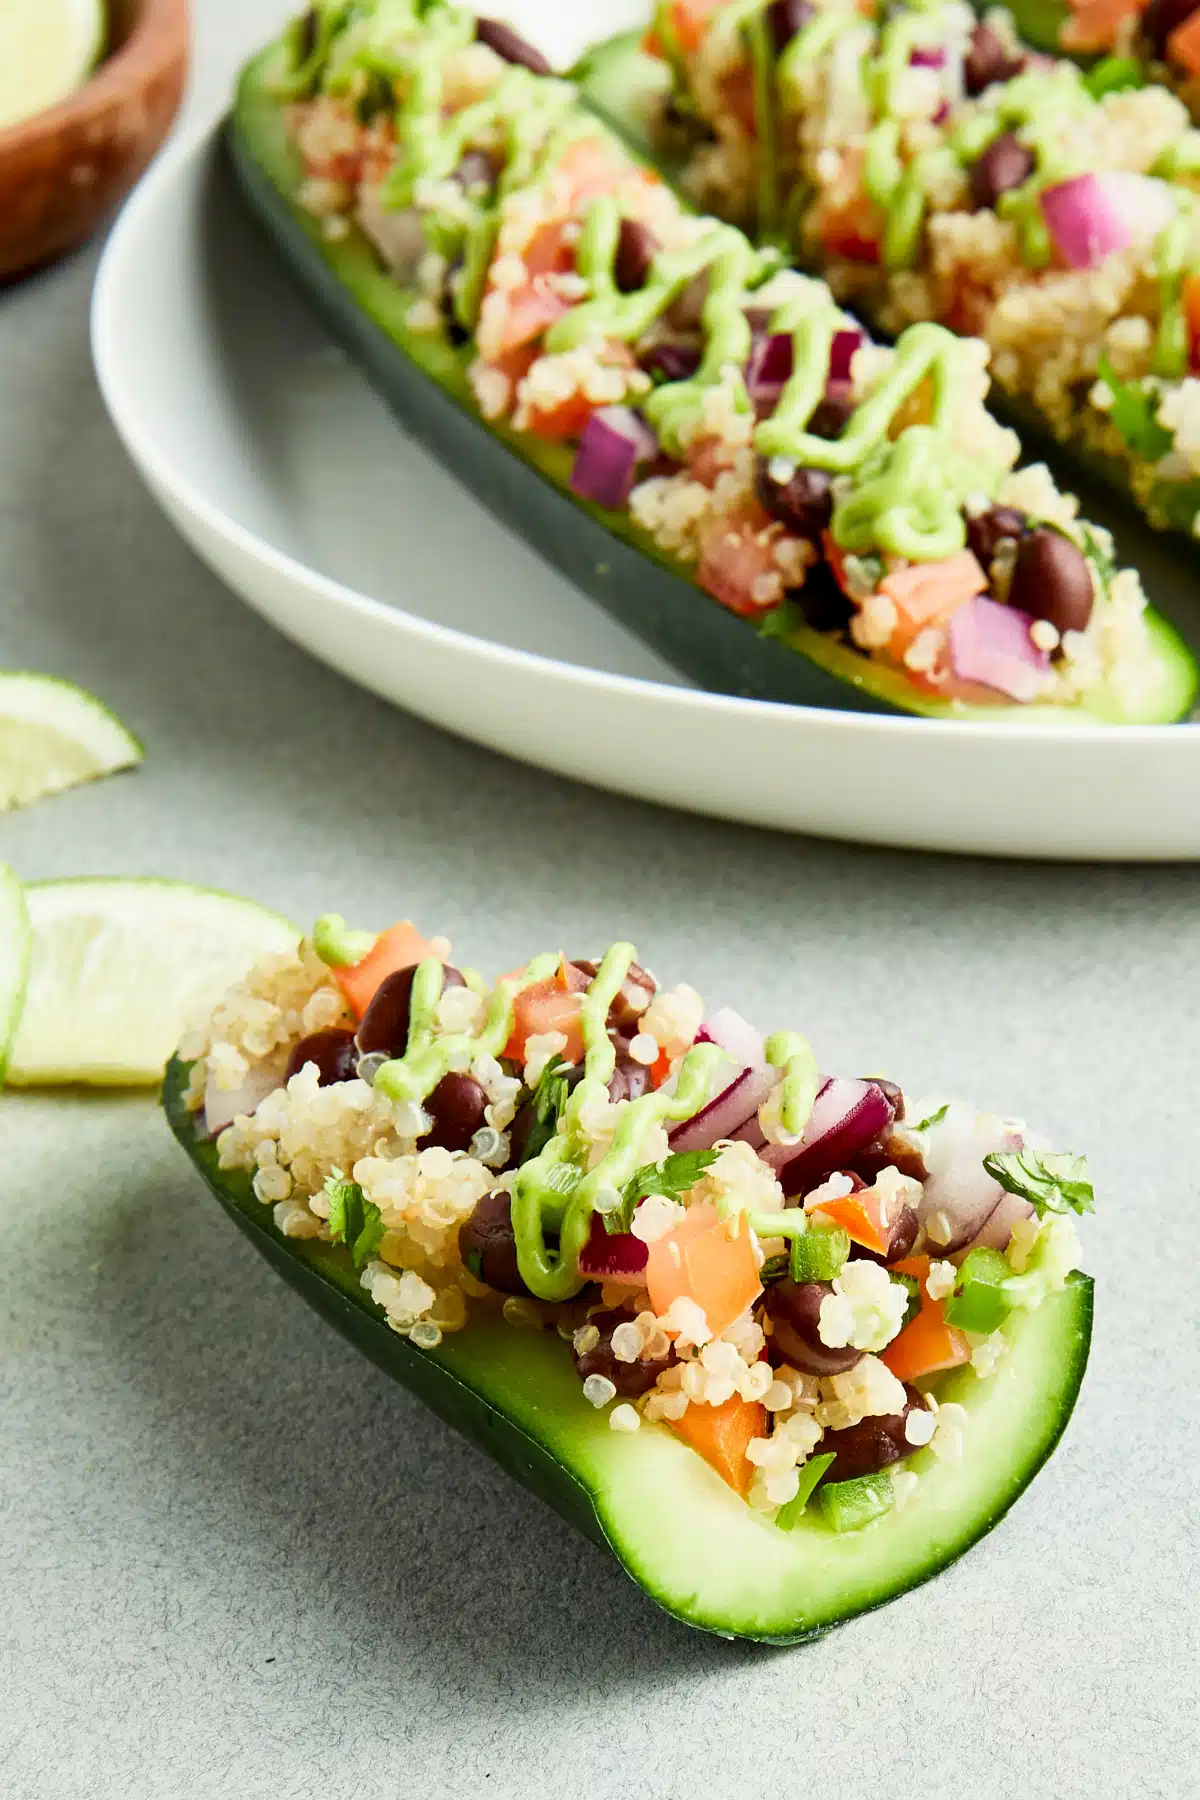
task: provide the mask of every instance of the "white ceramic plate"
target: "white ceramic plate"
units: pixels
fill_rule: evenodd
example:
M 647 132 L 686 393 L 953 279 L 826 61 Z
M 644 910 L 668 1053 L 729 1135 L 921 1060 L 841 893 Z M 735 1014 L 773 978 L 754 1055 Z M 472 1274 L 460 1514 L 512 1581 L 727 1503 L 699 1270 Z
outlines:
M 325 337 L 237 202 L 210 131 L 174 148 L 148 175 L 114 230 L 97 282 L 92 324 L 95 365 L 114 423 L 154 494 L 189 542 L 230 585 L 288 636 L 367 688 L 447 728 L 529 762 L 646 799 L 768 826 L 893 845 L 999 854 L 1112 859 L 1200 859 L 1200 725 L 1116 729 L 945 723 L 774 705 L 697 691 L 540 561 L 409 440 Z

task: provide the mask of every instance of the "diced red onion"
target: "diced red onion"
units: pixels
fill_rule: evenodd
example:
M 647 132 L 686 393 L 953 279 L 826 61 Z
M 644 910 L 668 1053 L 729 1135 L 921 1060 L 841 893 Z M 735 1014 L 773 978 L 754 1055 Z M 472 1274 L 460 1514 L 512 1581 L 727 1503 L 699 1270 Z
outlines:
M 689 379 L 696 371 L 701 359 L 701 351 L 693 345 L 665 342 L 660 342 L 647 351 L 641 359 L 641 366 L 649 372 L 660 374 L 665 381 L 680 381 Z
M 849 381 L 851 374 L 851 367 L 853 356 L 866 340 L 863 332 L 855 327 L 837 330 L 833 338 L 830 353 L 828 376 L 829 382 Z
M 579 1254 L 579 1269 L 581 1274 L 592 1280 L 627 1281 L 635 1285 L 646 1268 L 648 1258 L 648 1245 L 631 1233 L 609 1233 L 601 1215 L 593 1212 L 589 1238 Z
M 946 49 L 942 46 L 917 46 L 910 54 L 910 65 L 916 67 L 923 67 L 939 69 L 944 66 L 946 59 Z
M 797 1145 L 766 1145 L 759 1153 L 762 1160 L 774 1168 L 788 1197 L 809 1192 L 830 1174 L 842 1168 L 860 1148 L 893 1122 L 894 1105 L 881 1088 L 873 1082 L 828 1077 L 818 1092 L 808 1124 Z
M 749 1067 L 763 1064 L 765 1059 L 763 1038 L 756 1028 L 731 1008 L 720 1008 L 701 1024 L 696 1041 L 716 1044 L 743 1065 Z
M 1045 689 L 1049 671 L 1049 655 L 1035 644 L 1031 635 L 1032 617 L 1025 612 L 978 595 L 956 608 L 949 619 L 949 641 L 953 671 L 958 678 L 992 688 L 1019 701 L 1033 701 Z
M 237 1088 L 225 1090 L 218 1087 L 211 1072 L 206 1081 L 204 1101 L 204 1124 L 209 1137 L 215 1137 L 239 1115 L 252 1115 L 265 1097 L 283 1084 L 283 1072 L 279 1067 L 264 1063 L 249 1071 Z
M 1014 1225 L 1023 1219 L 1032 1215 L 1034 1209 L 1031 1203 L 1017 1195 L 1005 1192 L 983 1226 L 970 1241 L 970 1247 L 986 1247 L 1003 1251 L 1007 1249 Z
M 371 241 L 388 267 L 401 281 L 408 282 L 414 277 L 419 262 L 428 252 L 422 213 L 415 206 L 397 210 L 386 205 L 383 199 L 383 184 L 364 184 L 360 186 L 355 221 Z
M 779 1071 L 772 1067 L 747 1067 L 694 1117 L 678 1125 L 671 1131 L 669 1141 L 672 1152 L 692 1151 L 708 1149 L 718 1142 L 729 1138 L 756 1116 L 758 1109 L 779 1080 Z
M 950 116 L 951 110 L 949 101 L 943 100 L 934 114 L 932 121 L 935 125 L 943 125 Z
M 919 1219 L 929 1232 L 929 1251 L 936 1256 L 956 1251 L 976 1238 L 989 1224 L 1005 1196 L 1004 1191 L 983 1167 L 983 1158 L 994 1152 L 1021 1148 L 1022 1136 L 1007 1130 L 995 1116 L 977 1113 L 973 1107 L 951 1103 L 942 1119 L 928 1131 L 924 1158 L 928 1174 L 917 1209 Z M 949 1226 L 949 1237 L 942 1237 L 933 1225 Z
M 652 459 L 658 450 L 657 438 L 645 420 L 626 406 L 610 406 L 599 409 L 591 415 L 581 437 L 570 478 L 570 487 L 580 496 L 608 509 L 618 509 L 625 505 L 635 481 L 638 464 Z
M 753 342 L 746 370 L 746 384 L 749 397 L 757 408 L 760 404 L 771 405 L 777 402 L 792 372 L 793 352 L 793 341 L 790 333 L 776 333 L 756 338 Z
M 1077 176 L 1043 189 L 1038 199 L 1049 234 L 1062 261 L 1073 269 L 1093 268 L 1108 256 L 1134 244 L 1150 242 L 1175 215 L 1178 202 L 1167 183 L 1152 177 L 1128 171 L 1106 171 Z

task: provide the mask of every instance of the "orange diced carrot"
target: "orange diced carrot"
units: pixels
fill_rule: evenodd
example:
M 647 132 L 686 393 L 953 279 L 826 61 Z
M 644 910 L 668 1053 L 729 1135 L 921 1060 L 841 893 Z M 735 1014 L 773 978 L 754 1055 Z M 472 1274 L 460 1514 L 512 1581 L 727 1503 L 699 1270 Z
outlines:
M 664 59 L 664 53 L 662 45 L 653 24 L 646 31 L 641 41 L 640 48 L 645 54 L 660 59 Z
M 361 1019 L 376 991 L 386 977 L 399 970 L 411 967 L 438 954 L 409 921 L 402 921 L 380 934 L 371 950 L 355 964 L 332 968 L 332 972 L 355 1016 Z
M 672 1059 L 666 1050 L 661 1050 L 658 1057 L 650 1069 L 650 1076 L 653 1087 L 657 1089 L 670 1077 L 672 1065 Z
M 699 49 L 707 34 L 712 17 L 725 4 L 725 0 L 674 0 L 671 11 L 676 36 L 681 50 L 687 55 Z
M 747 1401 L 736 1395 L 717 1407 L 700 1402 L 691 1403 L 681 1418 L 673 1423 L 675 1433 L 699 1453 L 729 1485 L 745 1498 L 755 1469 L 745 1455 L 751 1440 L 765 1434 L 766 1413 L 762 1403 Z
M 1064 21 L 1059 37 L 1061 48 L 1067 52 L 1092 54 L 1111 50 L 1115 45 L 1121 26 L 1130 18 L 1144 12 L 1148 0 L 1068 0 L 1071 15 Z
M 1167 61 L 1193 75 L 1200 73 L 1200 17 L 1193 13 L 1172 31 L 1167 38 Z
M 963 1332 L 947 1324 L 944 1314 L 944 1303 L 929 1296 L 926 1285 L 930 1264 L 929 1256 L 917 1256 L 895 1265 L 895 1271 L 917 1277 L 921 1290 L 921 1310 L 881 1354 L 881 1359 L 897 1379 L 907 1383 L 961 1365 L 970 1358 L 970 1346 Z
M 711 1336 L 720 1337 L 761 1293 L 761 1284 L 748 1229 L 736 1214 L 724 1220 L 708 1205 L 693 1205 L 679 1225 L 649 1245 L 646 1277 L 651 1305 L 657 1315 L 664 1315 L 677 1297 L 692 1299 L 704 1314 Z
M 865 1188 L 853 1193 L 834 1199 L 820 1198 L 805 1210 L 816 1210 L 843 1228 L 854 1241 L 877 1253 L 885 1255 L 890 1241 L 889 1229 L 884 1221 L 881 1198 L 873 1188 Z

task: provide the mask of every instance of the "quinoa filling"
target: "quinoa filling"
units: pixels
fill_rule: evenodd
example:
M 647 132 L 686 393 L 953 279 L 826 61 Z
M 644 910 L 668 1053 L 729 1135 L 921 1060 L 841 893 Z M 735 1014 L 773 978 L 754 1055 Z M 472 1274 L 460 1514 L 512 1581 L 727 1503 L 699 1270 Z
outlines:
M 786 642 L 801 628 L 819 631 L 900 673 L 920 693 L 971 704 L 1085 704 L 1103 691 L 1133 714 L 1159 673 L 1137 572 L 1113 568 L 1109 535 L 1085 523 L 1042 465 L 1017 469 L 1018 440 L 986 411 L 988 348 L 924 320 L 887 348 L 872 343 L 821 282 L 783 267 L 777 250 L 755 247 L 735 225 L 697 214 L 631 153 L 515 35 L 456 6 L 376 1 L 314 7 L 292 30 L 288 128 L 306 173 L 299 199 L 332 240 L 360 230 L 407 295 L 406 327 L 461 347 L 479 415 L 512 431 L 569 447 L 573 491 L 680 565 L 718 602 Z
M 700 8 L 675 0 L 659 9 L 648 47 L 670 61 L 677 84 L 670 119 L 657 122 L 663 137 L 684 138 L 687 190 L 720 213 L 787 239 L 804 261 L 822 271 L 838 299 L 862 309 L 887 335 L 928 319 L 985 341 L 997 387 L 1061 438 L 1116 464 L 1152 523 L 1196 534 L 1200 529 L 1200 142 L 1182 100 L 1163 87 L 1143 84 L 1135 66 L 1090 71 L 1027 49 L 1004 9 L 990 9 L 981 22 L 962 0 L 920 0 L 865 12 L 854 0 L 784 0 L 747 7 L 742 0 Z
M 1021 1123 L 935 1099 L 912 1104 L 890 1080 L 827 1078 L 798 1032 L 761 1033 L 729 1008 L 709 1011 L 691 986 L 662 987 L 625 943 L 596 960 L 544 954 L 494 983 L 453 964 L 447 938 L 425 939 L 406 921 L 375 937 L 326 916 L 294 953 L 266 957 L 187 1034 L 178 1054 L 191 1065 L 187 1104 L 227 1170 L 244 1170 L 282 1235 L 342 1244 L 389 1326 L 423 1351 L 497 1313 L 515 1330 L 556 1331 L 580 1375 L 580 1405 L 604 1412 L 612 1431 L 672 1430 L 755 1509 L 786 1530 L 813 1504 L 835 1530 L 854 1529 L 918 1494 L 913 1452 L 958 1458 L 966 1408 L 937 1398 L 943 1376 L 967 1364 L 987 1379 L 1007 1355 L 1011 1323 L 1065 1285 L 1078 1251 L 1072 1216 L 1093 1205 L 1083 1158 L 1052 1153 Z

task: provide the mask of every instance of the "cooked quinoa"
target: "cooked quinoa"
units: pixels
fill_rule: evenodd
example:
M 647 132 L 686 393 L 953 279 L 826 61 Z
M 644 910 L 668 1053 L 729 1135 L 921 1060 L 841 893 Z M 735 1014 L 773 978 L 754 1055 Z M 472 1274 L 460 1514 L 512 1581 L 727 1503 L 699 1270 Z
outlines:
M 444 1336 L 499 1316 L 511 1329 L 556 1332 L 581 1377 L 579 1404 L 605 1414 L 612 1431 L 671 1430 L 707 1458 L 753 1508 L 771 1518 L 817 1484 L 893 1471 L 892 1505 L 909 1505 L 920 1485 L 906 1458 L 927 1448 L 940 1460 L 961 1456 L 966 1409 L 943 1390 L 954 1368 L 989 1379 L 1010 1346 L 1004 1322 L 1063 1286 L 1078 1249 L 1069 1213 L 1092 1203 L 1081 1159 L 1049 1155 L 1022 1124 L 935 1099 L 911 1104 L 893 1083 L 819 1077 L 810 1047 L 793 1032 L 766 1039 L 728 1008 L 710 1012 L 692 986 L 664 986 L 621 944 L 593 962 L 545 954 L 492 985 L 455 969 L 446 937 L 424 938 L 406 922 L 374 938 L 327 917 L 294 954 L 266 957 L 187 1033 L 178 1053 L 191 1067 L 185 1101 L 225 1171 L 241 1172 L 282 1236 L 344 1245 L 381 1316 L 421 1352 L 435 1353 Z M 953 1322 L 985 1275 L 998 1315 Z
M 852 0 L 814 0 L 807 8 L 768 7 L 766 39 L 745 30 L 745 10 L 732 1 L 698 21 L 690 48 L 674 55 L 692 115 L 706 134 L 689 157 L 687 186 L 701 202 L 755 227 L 765 159 L 801 258 L 821 271 L 840 300 L 863 311 L 886 334 L 898 334 L 915 321 L 936 320 L 987 343 L 992 378 L 1010 401 L 1061 440 L 1114 464 L 1153 523 L 1200 531 L 1200 256 L 1200 133 L 1191 127 L 1185 99 L 1158 84 L 1091 93 L 1086 75 L 1071 63 L 1028 51 L 1003 8 L 980 18 L 961 0 L 890 8 L 871 18 Z M 756 53 L 771 58 L 774 105 L 766 139 L 748 95 Z
M 871 343 L 823 282 L 792 270 L 718 218 L 694 212 L 523 48 L 506 59 L 475 35 L 474 17 L 457 6 L 319 7 L 296 38 L 289 130 L 306 172 L 299 199 L 329 237 L 362 232 L 406 296 L 406 331 L 461 346 L 473 405 L 493 428 L 568 451 L 573 491 L 606 513 L 624 514 L 635 541 L 676 563 L 718 602 L 802 651 L 816 633 L 897 675 L 915 695 L 950 704 L 1090 707 L 1104 717 L 1143 717 L 1162 673 L 1137 572 L 1113 568 L 1109 535 L 1083 521 L 1042 464 L 1018 469 L 1019 439 L 987 412 L 989 345 L 919 321 L 890 348 Z M 739 37 L 722 30 L 720 15 L 694 66 L 715 114 Z M 741 213 L 731 179 L 714 204 Z M 834 268 L 835 286 L 856 299 L 855 284 Z

